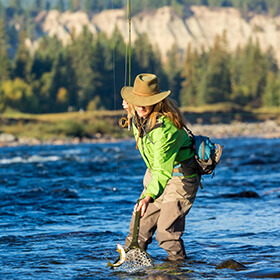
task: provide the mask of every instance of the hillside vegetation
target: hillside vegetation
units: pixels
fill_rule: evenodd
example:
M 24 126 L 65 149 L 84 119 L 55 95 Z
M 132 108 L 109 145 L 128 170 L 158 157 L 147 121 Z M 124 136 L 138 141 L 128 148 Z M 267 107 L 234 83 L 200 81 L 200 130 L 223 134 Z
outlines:
M 132 19 L 132 81 L 139 72 L 151 72 L 158 75 L 161 89 L 171 89 L 173 98 L 182 106 L 191 106 L 198 107 L 223 103 L 241 106 L 242 110 L 251 110 L 263 108 L 276 108 L 280 107 L 279 48 L 272 47 L 279 42 L 280 30 L 280 18 L 278 14 L 278 1 L 274 1 L 273 10 L 269 1 L 243 1 L 248 13 L 247 19 L 241 11 L 235 8 L 240 1 L 172 1 L 172 7 L 162 6 L 171 4 L 171 1 L 152 1 L 154 4 L 142 0 L 143 9 L 157 9 L 142 13 L 135 13 Z M 32 5 L 24 8 L 11 4 L 17 1 L 11 1 L 9 7 L 1 7 L 0 34 L 0 112 L 15 111 L 33 114 L 105 110 L 121 110 L 120 88 L 128 84 L 127 67 L 127 32 L 128 26 L 125 10 L 104 10 L 106 1 L 67 1 L 69 10 L 64 12 L 65 7 L 57 6 L 57 10 L 50 10 L 50 6 L 44 10 L 39 4 L 45 2 L 37 1 Z M 89 2 L 104 3 L 103 7 L 91 6 Z M 115 7 L 121 8 L 122 4 L 115 1 Z M 137 1 L 133 1 L 133 7 L 141 4 Z M 204 6 L 188 6 L 192 4 L 204 4 Z M 181 7 L 182 15 L 177 11 Z

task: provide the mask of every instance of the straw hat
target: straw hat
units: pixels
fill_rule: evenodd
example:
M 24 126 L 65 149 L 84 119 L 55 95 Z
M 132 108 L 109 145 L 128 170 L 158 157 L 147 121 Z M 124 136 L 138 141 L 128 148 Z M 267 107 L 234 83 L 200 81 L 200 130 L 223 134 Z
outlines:
M 139 74 L 135 79 L 133 87 L 123 87 L 121 91 L 121 95 L 124 100 L 131 104 L 138 106 L 150 106 L 155 104 L 161 101 L 167 97 L 171 92 L 170 90 L 166 91 L 160 91 L 159 88 L 157 76 L 153 74 Z

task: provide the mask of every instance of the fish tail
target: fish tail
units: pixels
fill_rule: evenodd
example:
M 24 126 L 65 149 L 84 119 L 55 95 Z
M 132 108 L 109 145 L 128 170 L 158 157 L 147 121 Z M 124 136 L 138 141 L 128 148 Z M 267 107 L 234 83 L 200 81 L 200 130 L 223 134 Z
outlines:
M 109 260 L 106 266 L 107 267 L 113 267 L 114 266 Z

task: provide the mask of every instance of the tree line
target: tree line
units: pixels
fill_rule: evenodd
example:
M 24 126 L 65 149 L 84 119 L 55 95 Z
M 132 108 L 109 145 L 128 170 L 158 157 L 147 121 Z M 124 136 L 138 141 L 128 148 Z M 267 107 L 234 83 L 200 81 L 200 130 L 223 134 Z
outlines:
M 119 31 L 116 28 L 111 38 L 102 33 L 94 36 L 86 27 L 79 36 L 74 37 L 71 44 L 64 47 L 57 38 L 43 37 L 35 53 L 31 55 L 25 44 L 25 30 L 20 31 L 17 52 L 12 60 L 7 53 L 7 44 L 3 20 L 0 23 L 0 112 L 10 109 L 31 113 L 65 112 L 71 110 L 94 110 L 105 109 L 110 110 L 121 109 L 120 89 L 128 82 L 127 65 L 127 47 Z M 143 72 L 156 73 L 159 77 L 161 89 L 171 89 L 173 98 L 182 106 L 197 106 L 225 102 L 229 102 L 249 107 L 269 107 L 280 106 L 280 79 L 279 68 L 272 49 L 262 52 L 258 43 L 251 40 L 243 47 L 239 47 L 233 52 L 229 51 L 226 33 L 216 37 L 213 47 L 208 50 L 195 50 L 190 43 L 186 48 L 185 57 L 181 62 L 179 49 L 175 44 L 168 55 L 168 63 L 162 64 L 159 50 L 153 49 L 146 34 L 141 35 L 136 41 L 132 49 L 132 81 L 137 74 Z
M 0 19 L 0 112 L 10 108 L 23 112 L 37 113 L 60 112 L 75 110 L 117 109 L 121 108 L 120 91 L 121 87 L 127 84 L 127 72 L 126 59 L 127 47 L 120 33 L 117 28 L 111 38 L 102 33 L 94 36 L 86 27 L 78 37 L 73 35 L 71 44 L 65 46 L 55 37 L 42 37 L 39 45 L 34 54 L 31 54 L 25 44 L 26 32 L 22 29 L 19 34 L 18 45 L 14 58 L 10 58 L 7 51 L 7 43 L 4 22 Z M 139 47 L 134 49 L 132 55 L 132 75 L 141 72 L 155 72 L 164 75 L 159 55 L 152 50 L 151 44 L 147 42 L 147 35 L 139 36 L 136 43 Z
M 234 7 L 239 9 L 245 18 L 249 17 L 250 12 L 259 13 L 267 13 L 272 16 L 278 15 L 280 11 L 280 0 L 152 0 L 154 1 L 146 0 L 131 0 L 132 12 L 136 13 L 143 10 L 157 9 L 164 6 L 172 6 L 180 14 L 187 7 L 194 5 L 202 5 L 215 8 L 216 7 Z M 69 10 L 73 12 L 80 10 L 82 10 L 88 13 L 95 13 L 107 9 L 117 9 L 126 7 L 127 3 L 127 0 L 58 0 L 55 1 L 51 0 L 30 0 L 26 1 L 18 0 L 9 0 L 7 5 L 8 13 L 14 15 L 25 14 L 37 12 L 44 10 L 56 9 L 62 12 Z M 0 0 L 0 9 L 4 7 L 3 0 Z
M 71 33 L 72 43 L 64 47 L 56 37 L 42 37 L 38 47 L 35 52 L 31 53 L 25 44 L 26 38 L 30 38 L 32 27 L 28 22 L 28 17 L 22 17 L 23 23 L 27 23 L 19 32 L 5 21 L 10 14 L 20 12 L 22 1 L 10 0 L 7 8 L 0 1 L 0 14 L 5 16 L 0 17 L 0 113 L 10 108 L 18 111 L 34 113 L 61 112 L 72 110 L 121 109 L 120 88 L 128 83 L 127 66 L 127 46 L 117 28 L 111 38 L 102 33 L 93 36 L 86 27 L 78 37 Z M 143 72 L 149 72 L 157 74 L 160 78 L 160 84 L 163 89 L 171 89 L 173 98 L 182 106 L 196 106 L 224 102 L 230 102 L 249 107 L 263 107 L 280 106 L 280 82 L 279 69 L 272 49 L 261 51 L 259 44 L 250 39 L 244 47 L 239 47 L 233 52 L 229 51 L 226 33 L 216 37 L 214 45 L 209 49 L 194 50 L 192 45 L 186 46 L 185 59 L 181 60 L 181 53 L 176 45 L 169 51 L 167 62 L 163 64 L 159 50 L 153 48 L 146 34 L 139 36 L 132 48 L 132 81 L 137 74 Z M 142 0 L 142 7 L 149 3 L 154 6 L 179 2 L 183 4 L 199 4 L 196 0 L 166 1 L 148 1 Z M 232 2 L 236 3 L 240 1 L 214 1 L 206 0 L 199 3 L 228 5 Z M 106 4 L 111 1 L 88 1 L 95 4 L 94 9 L 107 8 Z M 33 1 L 33 9 L 38 8 L 49 1 Z M 264 3 L 269 1 L 244 1 L 240 2 L 249 4 Z M 69 1 L 68 5 L 78 5 L 79 1 Z M 16 45 L 16 52 L 11 52 L 10 45 Z M 140 2 L 133 0 L 133 5 L 137 7 Z M 121 1 L 114 0 L 115 4 L 121 5 Z M 64 5 L 65 0 L 56 2 Z M 270 1 L 276 4 L 280 1 Z
M 212 47 L 209 51 L 204 51 L 200 54 L 195 50 L 193 50 L 191 45 L 187 48 L 185 61 L 180 74 L 182 79 L 180 94 L 180 100 L 182 105 L 193 104 L 197 106 L 205 104 L 212 104 L 218 102 L 230 102 L 238 104 L 242 106 L 252 108 L 280 106 L 280 80 L 279 69 L 272 47 L 262 53 L 258 42 L 253 42 L 250 38 L 244 47 L 238 47 L 232 54 L 228 50 L 228 43 L 225 31 L 224 34 L 216 37 L 215 41 Z

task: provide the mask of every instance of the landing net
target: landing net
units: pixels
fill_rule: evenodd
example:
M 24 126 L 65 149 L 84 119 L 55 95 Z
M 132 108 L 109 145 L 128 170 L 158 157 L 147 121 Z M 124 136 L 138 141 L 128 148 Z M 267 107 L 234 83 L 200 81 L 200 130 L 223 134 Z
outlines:
M 132 273 L 146 268 L 153 267 L 153 262 L 149 256 L 146 252 L 138 248 L 137 248 L 129 250 L 126 254 L 126 259 L 123 265 L 122 264 L 122 269 L 130 273 Z
M 128 273 L 132 273 L 144 271 L 149 268 L 153 267 L 155 265 L 154 264 L 152 260 L 148 254 L 144 251 L 138 248 L 134 248 L 126 252 L 125 261 L 123 264 L 117 267 L 113 267 L 114 271 L 123 271 Z

